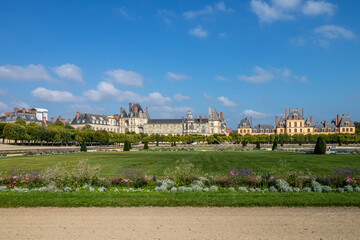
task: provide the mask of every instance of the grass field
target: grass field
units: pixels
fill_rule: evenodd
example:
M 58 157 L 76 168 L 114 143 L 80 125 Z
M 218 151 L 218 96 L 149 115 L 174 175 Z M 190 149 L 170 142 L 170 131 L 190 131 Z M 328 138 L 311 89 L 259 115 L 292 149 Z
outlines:
M 27 193 L 16 193 L 8 192 L 6 193 L 0 193 L 0 208 L 17 207 L 128 207 L 151 206 L 182 206 L 205 207 L 221 207 L 225 206 L 232 207 L 274 206 L 298 207 L 317 206 L 315 207 L 336 206 L 351 206 L 360 207 L 360 193 L 259 193 L 198 193 L 194 192 L 184 193 L 161 193 L 157 192 L 147 193 L 116 193 L 112 192 L 100 193 L 78 192 L 70 193 L 41 193 L 37 192 Z
M 198 168 L 207 173 L 221 174 L 226 174 L 228 169 L 234 167 L 241 167 L 250 168 L 254 171 L 263 173 L 284 171 L 299 170 L 305 171 L 308 169 L 314 174 L 318 175 L 329 174 L 334 167 L 348 167 L 355 168 L 360 167 L 360 155 L 321 155 L 264 151 L 226 152 L 208 151 L 206 152 L 198 151 L 192 152 L 107 152 L 77 153 L 57 155 L 37 156 L 24 156 L 0 158 L 0 171 L 6 171 L 20 167 L 27 170 L 40 170 L 48 168 L 58 163 L 66 163 L 71 167 L 76 165 L 80 159 L 88 159 L 91 164 L 99 164 L 101 167 L 101 177 L 110 177 L 114 175 L 117 169 L 136 167 L 146 170 L 148 175 L 162 176 L 165 168 L 174 167 L 177 165 L 177 161 L 184 159 L 192 163 Z

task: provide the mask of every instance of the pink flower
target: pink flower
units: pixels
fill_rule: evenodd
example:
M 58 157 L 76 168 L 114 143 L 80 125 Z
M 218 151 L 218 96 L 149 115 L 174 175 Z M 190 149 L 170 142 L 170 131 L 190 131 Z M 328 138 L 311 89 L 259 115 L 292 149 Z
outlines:
M 234 176 L 235 174 L 232 172 L 229 173 Z
M 15 183 L 16 183 L 16 181 L 12 182 Z
M 23 183 L 23 181 L 20 181 L 20 183 Z
M 13 176 L 13 179 L 16 179 L 17 177 L 18 176 Z

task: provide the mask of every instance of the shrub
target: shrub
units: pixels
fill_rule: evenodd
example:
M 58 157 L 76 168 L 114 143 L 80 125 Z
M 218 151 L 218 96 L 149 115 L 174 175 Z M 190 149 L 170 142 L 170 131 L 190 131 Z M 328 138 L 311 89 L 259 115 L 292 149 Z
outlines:
M 124 144 L 123 151 L 130 151 L 131 147 L 131 145 L 130 141 L 126 140 L 125 139 Z
M 302 189 L 302 192 L 311 192 L 311 188 L 307 187 L 306 187 Z
M 348 192 L 353 192 L 353 187 L 350 185 L 346 185 L 344 188 L 345 191 Z
M 319 136 L 316 143 L 314 150 L 314 154 L 325 154 L 326 152 L 326 143 L 323 137 L 321 136 Z
M 273 186 L 272 185 L 269 189 L 269 191 L 273 192 L 277 192 L 277 189 Z
M 85 141 L 82 141 L 81 147 L 80 150 L 82 152 L 87 152 L 87 147 Z
M 210 191 L 218 191 L 218 187 L 216 186 L 211 186 L 210 189 Z
M 273 143 L 272 148 L 273 151 L 277 149 L 277 140 L 275 139 Z
M 200 175 L 200 171 L 193 166 L 195 165 L 184 160 L 182 160 L 177 162 L 178 164 L 179 165 L 174 168 L 169 168 L 164 170 L 164 175 L 169 178 L 173 179 L 178 185 L 189 185 L 195 180 L 197 180 L 199 175 Z
M 260 150 L 261 148 L 261 146 L 259 140 L 256 144 L 256 149 Z
M 147 140 L 144 144 L 143 150 L 144 148 L 144 150 L 148 150 L 149 148 Z
M 331 192 L 332 190 L 332 188 L 328 186 L 323 186 L 322 189 L 323 192 Z
M 245 187 L 240 187 L 239 186 L 238 191 L 243 192 L 248 192 L 247 188 Z

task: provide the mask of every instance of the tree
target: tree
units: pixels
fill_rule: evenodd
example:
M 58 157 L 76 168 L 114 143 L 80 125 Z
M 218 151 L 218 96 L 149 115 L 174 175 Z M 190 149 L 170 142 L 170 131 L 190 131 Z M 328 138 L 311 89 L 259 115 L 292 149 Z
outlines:
M 277 140 L 275 137 L 272 148 L 273 151 L 277 149 Z
M 260 150 L 261 149 L 260 142 L 258 140 L 256 144 L 256 149 Z
M 314 154 L 325 154 L 326 152 L 326 143 L 323 137 L 321 136 L 319 136 L 316 143 L 314 150 Z
M 0 138 L 4 139 L 3 140 L 3 144 L 5 139 L 4 137 L 3 132 L 3 131 L 6 125 L 6 123 L 0 123 Z
M 85 141 L 82 141 L 81 147 L 80 150 L 82 152 L 87 152 L 87 147 Z
M 125 140 L 124 144 L 123 151 L 130 151 L 131 147 L 131 144 L 129 140 Z
M 149 149 L 148 142 L 146 140 L 144 143 L 144 148 L 142 149 L 147 150 Z

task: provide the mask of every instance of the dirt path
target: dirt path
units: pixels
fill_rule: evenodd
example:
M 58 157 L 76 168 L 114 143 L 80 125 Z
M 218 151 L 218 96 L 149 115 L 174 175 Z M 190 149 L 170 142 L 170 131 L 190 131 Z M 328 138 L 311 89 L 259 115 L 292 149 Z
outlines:
M 0 239 L 348 239 L 359 239 L 360 233 L 360 208 L 193 208 L 184 208 L 34 208 L 0 209 Z

